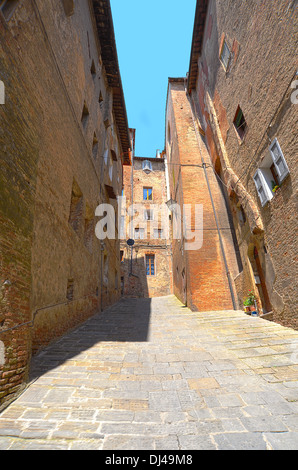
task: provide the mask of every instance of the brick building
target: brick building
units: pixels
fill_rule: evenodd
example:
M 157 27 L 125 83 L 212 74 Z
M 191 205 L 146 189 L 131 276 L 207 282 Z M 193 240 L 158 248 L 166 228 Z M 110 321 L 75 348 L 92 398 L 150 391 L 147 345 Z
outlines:
M 133 157 L 133 166 L 124 168 L 124 184 L 123 197 L 125 198 L 121 213 L 121 225 L 122 229 L 121 238 L 121 272 L 122 292 L 125 297 L 151 297 L 168 295 L 172 293 L 172 275 L 171 246 L 169 228 L 169 211 L 166 204 L 167 200 L 167 189 L 164 157 L 158 153 L 156 158 Z M 135 243 L 132 249 L 127 243 L 127 239 L 133 239 Z M 134 207 L 133 218 L 131 209 L 132 203 Z
M 211 296 L 230 301 L 220 258 L 219 239 L 208 225 L 212 217 L 203 169 L 179 166 L 172 169 L 170 163 L 173 158 L 180 163 L 203 164 L 211 180 L 210 185 L 219 219 L 224 246 L 227 252 L 226 259 L 239 308 L 250 290 L 256 295 L 259 312 L 287 326 L 298 328 L 297 293 L 297 201 L 297 94 L 294 89 L 297 85 L 296 41 L 297 37 L 297 2 L 288 0 L 277 2 L 242 2 L 209 0 L 197 0 L 189 70 L 187 80 L 170 80 L 169 87 L 167 119 L 167 153 L 172 184 L 172 197 L 188 199 L 190 191 L 197 202 L 205 198 L 204 239 L 203 249 L 197 253 L 196 268 L 200 273 L 190 278 L 192 292 L 203 287 L 202 271 L 208 270 L 210 277 Z M 175 264 L 180 265 L 181 247 L 173 245 L 174 286 L 182 297 L 183 276 L 178 274 L 175 282 Z M 222 220 L 224 212 L 220 207 L 225 199 L 232 237 L 226 238 L 226 220 Z M 234 244 L 237 263 L 233 259 L 231 238 Z M 175 189 L 178 178 L 182 184 Z M 202 263 L 206 255 L 209 264 Z M 212 236 L 209 256 L 209 240 Z M 219 198 L 219 186 L 222 194 Z
M 231 219 L 219 184 L 212 168 L 210 158 L 193 119 L 190 103 L 185 91 L 185 78 L 175 79 L 169 79 L 166 120 L 166 149 L 168 173 L 171 200 L 181 209 L 179 215 L 183 226 L 180 238 L 173 238 L 172 244 L 173 254 L 173 282 L 174 294 L 192 309 L 198 311 L 203 311 L 232 309 L 237 307 L 235 291 L 233 280 L 239 271 L 235 247 L 235 239 Z M 186 206 L 189 206 L 190 216 L 186 219 Z M 200 206 L 202 211 L 202 221 L 200 215 Z M 175 212 L 172 217 L 173 223 L 175 218 Z
M 26 384 L 31 354 L 79 323 L 98 310 L 118 300 L 120 296 L 120 252 L 119 239 L 99 241 L 95 235 L 96 216 L 95 211 L 98 205 L 104 202 L 112 204 L 117 212 L 117 196 L 122 193 L 123 165 L 130 165 L 130 137 L 119 69 L 109 0 L 83 0 L 76 2 L 69 0 L 0 1 L 0 48 L 1 62 L 0 79 L 5 85 L 5 104 L 0 106 L 0 132 L 1 154 L 0 197 L 0 407 L 15 397 Z M 108 265 L 107 276 L 102 273 Z

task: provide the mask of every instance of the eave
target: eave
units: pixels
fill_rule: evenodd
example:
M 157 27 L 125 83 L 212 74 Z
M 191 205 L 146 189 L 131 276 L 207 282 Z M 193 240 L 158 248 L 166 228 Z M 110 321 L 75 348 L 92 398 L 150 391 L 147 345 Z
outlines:
M 201 55 L 203 43 L 205 26 L 209 0 L 197 0 L 194 26 L 192 42 L 190 61 L 188 76 L 187 87 L 189 95 L 192 89 L 196 88 L 196 84 L 198 75 L 198 60 L 200 55 Z
M 118 59 L 111 8 L 110 4 L 110 0 L 92 0 L 94 13 L 98 35 L 101 48 L 101 56 L 106 73 L 108 84 L 113 93 L 113 110 L 119 134 L 122 150 L 122 161 L 124 165 L 131 165 L 131 146 L 127 115 Z

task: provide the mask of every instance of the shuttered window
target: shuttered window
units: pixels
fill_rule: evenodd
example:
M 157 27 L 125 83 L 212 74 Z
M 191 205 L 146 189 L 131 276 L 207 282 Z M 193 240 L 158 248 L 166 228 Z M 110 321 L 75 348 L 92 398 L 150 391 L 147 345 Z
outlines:
M 280 146 L 276 138 L 272 143 L 269 148 L 272 158 L 272 160 L 276 170 L 279 182 L 280 184 L 284 180 L 289 173 L 289 169 L 288 167 Z
M 260 169 L 258 169 L 254 176 L 254 180 L 257 190 L 262 206 L 266 206 L 264 205 L 273 197 L 270 191 L 269 190 L 268 185 Z

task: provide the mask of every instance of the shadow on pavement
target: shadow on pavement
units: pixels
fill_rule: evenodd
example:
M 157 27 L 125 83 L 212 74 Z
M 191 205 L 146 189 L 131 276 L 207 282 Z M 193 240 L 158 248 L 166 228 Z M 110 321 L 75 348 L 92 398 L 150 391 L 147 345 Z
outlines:
M 86 350 L 92 347 L 97 343 L 102 342 L 145 342 L 148 340 L 151 306 L 151 299 L 121 299 L 118 303 L 95 315 L 79 326 L 75 329 L 67 333 L 61 338 L 33 357 L 31 362 L 30 381 L 35 379 L 52 369 L 61 365 L 66 361 Z

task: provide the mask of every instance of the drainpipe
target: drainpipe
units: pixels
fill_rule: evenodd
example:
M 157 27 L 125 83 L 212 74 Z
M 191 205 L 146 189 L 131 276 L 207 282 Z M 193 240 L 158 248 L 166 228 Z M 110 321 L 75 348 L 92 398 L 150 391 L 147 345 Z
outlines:
M 202 162 L 202 166 L 204 170 L 205 179 L 207 184 L 212 206 L 215 219 L 219 238 L 221 250 L 224 262 L 225 268 L 226 273 L 229 285 L 230 292 L 234 310 L 237 310 L 237 307 L 233 288 L 231 276 L 228 266 L 220 229 L 213 198 L 206 167 L 206 164 L 200 149 L 199 139 L 196 125 L 194 115 L 193 107 L 190 96 L 187 91 L 186 84 L 185 82 L 185 92 L 189 102 L 191 111 L 192 119 L 196 135 L 196 140 L 197 140 Z
M 132 160 L 131 179 L 131 207 L 133 207 L 134 197 L 134 189 L 133 185 L 134 185 L 133 179 L 134 173 L 134 153 L 132 153 Z M 131 246 L 131 254 L 130 271 L 130 275 L 132 275 L 133 271 L 133 246 Z M 130 238 L 133 239 L 134 239 L 133 228 L 133 217 L 132 215 L 130 230 Z

